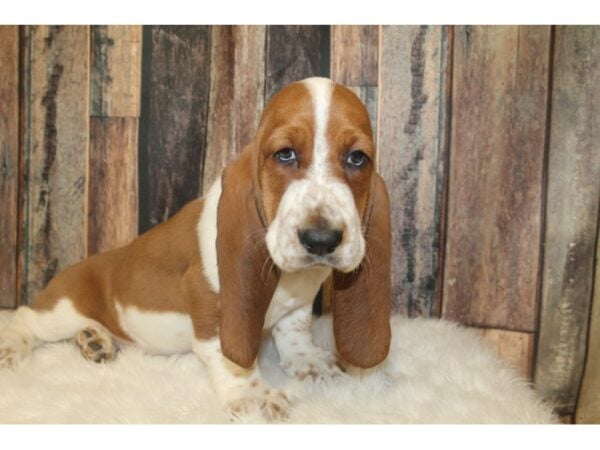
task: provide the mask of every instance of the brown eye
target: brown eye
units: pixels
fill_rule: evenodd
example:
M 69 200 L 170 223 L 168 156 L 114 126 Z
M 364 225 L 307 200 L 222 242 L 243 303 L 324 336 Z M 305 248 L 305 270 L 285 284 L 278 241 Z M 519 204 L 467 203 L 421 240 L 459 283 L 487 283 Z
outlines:
M 297 161 L 297 156 L 295 150 L 291 148 L 283 148 L 275 153 L 272 157 L 282 165 L 295 165 Z
M 345 163 L 346 168 L 354 170 L 358 170 L 362 168 L 369 160 L 368 156 L 360 150 L 353 150 L 346 156 Z

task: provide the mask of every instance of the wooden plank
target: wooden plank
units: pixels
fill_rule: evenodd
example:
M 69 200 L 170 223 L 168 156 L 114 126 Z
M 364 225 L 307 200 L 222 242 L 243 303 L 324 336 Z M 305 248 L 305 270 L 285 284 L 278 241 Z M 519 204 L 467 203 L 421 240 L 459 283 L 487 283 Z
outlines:
M 142 26 L 91 26 L 92 59 L 91 96 L 90 114 L 94 116 L 109 117 L 138 117 L 140 113 L 140 97 L 142 38 Z
M 137 236 L 138 229 L 137 216 L 138 211 L 137 206 L 137 145 L 138 119 L 134 117 L 115 117 L 108 118 L 92 117 L 90 121 L 90 158 L 88 251 L 90 255 L 125 245 Z
M 138 132 L 138 117 L 140 112 L 142 33 L 142 26 L 92 26 L 91 31 L 91 92 L 89 201 L 88 252 L 92 254 L 123 245 L 136 237 L 138 228 L 137 218 L 138 194 L 137 172 Z
M 478 332 L 489 346 L 495 351 L 498 356 L 517 370 L 524 378 L 531 379 L 532 375 L 532 362 L 533 352 L 535 345 L 535 337 L 534 333 L 527 333 L 496 329 L 478 329 Z
M 363 102 L 368 109 L 375 141 L 377 134 L 377 107 L 378 62 L 379 26 L 358 26 L 336 25 L 331 27 L 331 79 L 351 89 Z
M 199 195 L 203 161 L 204 157 L 209 86 L 210 30 L 209 26 L 151 26 L 144 29 L 144 46 L 142 84 L 142 104 L 139 157 L 140 208 L 139 225 L 140 231 L 144 231 L 172 216 L 185 204 Z
M 594 273 L 594 262 L 600 194 L 600 112 L 600 28 L 590 27 L 556 27 L 548 175 L 544 263 L 539 336 L 535 376 L 536 389 L 556 406 L 561 413 L 574 413 L 583 371 Z M 600 396 L 597 390 L 594 394 L 599 402 Z M 595 375 L 600 376 L 600 370 Z
M 0 307 L 8 307 L 13 308 L 17 306 L 17 237 L 18 217 L 17 204 L 19 173 L 19 35 L 18 26 L 0 26 L 0 86 L 0 238 L 0 295 Z
M 438 276 L 439 230 L 442 183 L 444 171 L 444 149 L 446 129 L 447 83 L 446 71 L 447 57 L 447 29 L 437 26 L 383 26 L 380 31 L 379 104 L 378 130 L 379 170 L 385 181 L 391 198 L 392 230 L 392 282 L 393 302 L 395 309 L 411 316 L 428 316 L 435 313 L 436 281 Z
M 447 318 L 470 324 L 521 331 L 534 332 L 536 327 L 536 302 L 540 255 L 543 174 L 549 63 L 550 27 L 528 27 L 505 26 L 483 27 L 465 26 L 456 28 L 454 40 L 453 107 L 452 119 L 443 315 Z
M 361 26 L 333 25 L 331 29 L 331 78 L 337 82 L 349 86 L 378 86 L 378 50 L 379 26 Z
M 266 26 L 213 26 L 211 40 L 210 97 L 209 104 L 206 151 L 202 181 L 203 193 L 208 190 L 227 162 L 254 138 L 263 107 L 265 76 L 264 63 L 266 31 Z
M 89 26 L 33 26 L 27 28 L 29 42 L 26 75 L 27 80 L 24 94 L 27 122 L 25 133 L 25 148 L 26 168 L 28 179 L 25 188 L 27 211 L 25 229 L 26 248 L 24 248 L 23 267 L 24 285 L 23 300 L 28 303 L 36 291 L 44 287 L 56 272 L 86 257 L 88 132 L 89 120 L 89 71 L 90 51 Z
M 265 97 L 266 102 L 273 94 L 286 85 L 292 82 L 313 76 L 329 76 L 330 26 L 292 25 L 294 26 L 267 26 L 267 35 Z
M 600 240 L 597 236 L 596 261 L 594 285 L 594 291 L 588 338 L 587 343 L 587 356 L 585 364 L 585 369 L 575 415 L 575 420 L 577 423 L 600 424 L 600 263 Z

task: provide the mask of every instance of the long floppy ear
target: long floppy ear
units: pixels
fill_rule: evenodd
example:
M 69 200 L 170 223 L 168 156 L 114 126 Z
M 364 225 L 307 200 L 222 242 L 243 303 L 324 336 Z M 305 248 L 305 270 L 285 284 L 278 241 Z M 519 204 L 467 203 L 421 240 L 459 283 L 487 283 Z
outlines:
M 219 296 L 221 303 L 220 334 L 221 350 L 226 357 L 240 366 L 248 368 L 253 364 L 259 349 L 265 316 L 279 277 L 270 261 L 265 242 L 266 227 L 261 220 L 258 189 L 255 181 L 252 154 L 252 147 L 248 146 L 240 155 L 239 158 L 226 168 L 222 176 L 222 190 L 217 213 L 217 237 L 216 242 L 220 284 Z
M 332 308 L 336 346 L 343 360 L 355 366 L 363 368 L 371 367 L 383 361 L 388 354 L 391 336 L 390 323 L 391 301 L 391 275 L 390 271 L 391 241 L 389 198 L 383 181 L 377 173 L 373 173 L 369 204 L 365 216 L 365 229 L 366 248 L 365 257 L 357 270 L 347 274 L 335 272 L 333 278 L 333 295 Z

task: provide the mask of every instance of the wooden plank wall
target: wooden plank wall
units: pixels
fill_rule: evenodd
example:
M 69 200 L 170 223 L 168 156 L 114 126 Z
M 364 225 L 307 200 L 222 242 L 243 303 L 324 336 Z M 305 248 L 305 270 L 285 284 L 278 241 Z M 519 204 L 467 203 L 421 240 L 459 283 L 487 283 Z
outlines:
M 600 184 L 599 114 L 600 34 L 599 27 L 347 26 L 1 26 L 0 31 L 0 239 L 0 308 L 28 302 L 55 272 L 89 254 L 117 246 L 173 215 L 183 204 L 206 191 L 224 167 L 251 140 L 266 101 L 286 83 L 310 76 L 327 76 L 350 87 L 368 106 L 379 151 L 378 166 L 391 194 L 393 229 L 393 303 L 395 311 L 405 315 L 443 317 L 474 328 L 499 354 L 536 383 L 536 388 L 566 416 L 581 422 L 600 422 L 600 278 L 597 261 Z

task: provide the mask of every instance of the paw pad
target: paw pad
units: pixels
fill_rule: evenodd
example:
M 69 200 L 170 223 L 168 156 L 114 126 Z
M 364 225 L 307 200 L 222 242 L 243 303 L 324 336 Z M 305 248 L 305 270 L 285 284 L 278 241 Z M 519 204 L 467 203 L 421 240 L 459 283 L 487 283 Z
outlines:
M 96 363 L 112 361 L 116 358 L 117 350 L 112 338 L 107 332 L 93 327 L 88 327 L 78 333 L 75 337 L 75 341 L 78 346 L 83 357 Z

